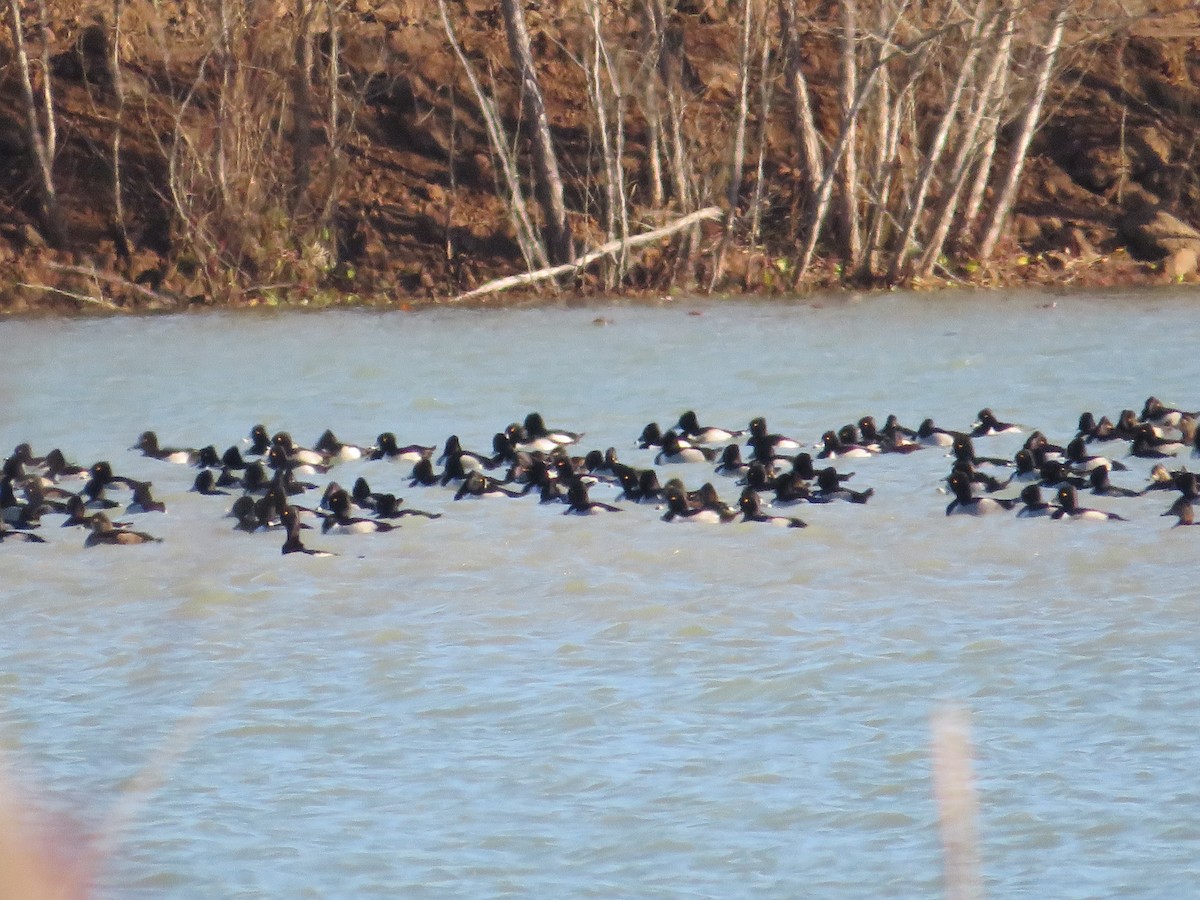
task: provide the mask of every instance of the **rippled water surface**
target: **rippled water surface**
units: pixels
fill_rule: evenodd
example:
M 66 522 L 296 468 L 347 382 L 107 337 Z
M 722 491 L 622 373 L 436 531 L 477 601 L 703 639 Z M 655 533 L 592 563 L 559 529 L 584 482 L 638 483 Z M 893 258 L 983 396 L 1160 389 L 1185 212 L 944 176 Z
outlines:
M 1155 394 L 1168 403 L 1199 409 L 1200 295 L 1168 293 L 1127 296 L 908 296 L 798 303 L 700 301 L 648 308 L 196 316 L 88 321 L 0 321 L 0 452 L 22 441 L 152 481 L 170 512 L 136 519 L 163 544 L 83 550 L 83 534 L 45 518 L 46 545 L 0 545 L 0 738 L 15 780 L 83 831 L 107 836 L 99 892 L 106 897 L 662 897 L 931 896 L 941 892 L 941 851 L 931 784 L 929 716 L 948 702 L 971 713 L 985 885 L 992 896 L 1189 896 L 1200 872 L 1197 529 L 1170 529 L 1163 499 L 1092 499 L 1130 521 L 1097 524 L 944 516 L 944 451 L 837 463 L 877 493 L 868 505 L 793 506 L 810 528 L 666 525 L 649 506 L 582 520 L 531 499 L 455 503 L 445 488 L 408 488 L 406 465 L 348 462 L 326 476 L 348 484 L 357 476 L 443 518 L 404 521 L 399 533 L 305 538 L 338 558 L 282 557 L 279 536 L 232 533 L 227 500 L 187 493 L 194 473 L 127 450 L 147 427 L 169 444 L 230 446 L 259 421 L 309 444 L 327 427 L 358 443 L 392 429 L 402 442 L 439 443 L 456 432 L 468 447 L 489 448 L 492 434 L 535 408 L 553 425 L 585 431 L 584 449 L 615 446 L 624 462 L 650 464 L 633 440 L 649 420 L 668 425 L 690 407 L 706 422 L 743 427 L 754 414 L 806 441 L 865 414 L 965 429 L 983 405 L 1065 443 L 1084 409 L 1113 416 Z M 712 478 L 731 502 L 738 489 L 697 464 L 675 468 L 691 487 Z M 979 453 L 1011 456 L 1021 436 L 979 440 Z M 1114 482 L 1144 486 L 1150 464 L 1133 459 Z

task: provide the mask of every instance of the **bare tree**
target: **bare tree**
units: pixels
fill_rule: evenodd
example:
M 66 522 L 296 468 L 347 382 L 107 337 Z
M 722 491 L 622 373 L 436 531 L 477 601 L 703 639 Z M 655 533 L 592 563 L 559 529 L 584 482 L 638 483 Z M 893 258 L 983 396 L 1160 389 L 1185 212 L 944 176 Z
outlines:
M 539 237 L 528 213 L 516 163 L 510 150 L 499 115 L 492 100 L 485 91 L 470 61 L 458 40 L 445 0 L 438 0 L 439 10 L 447 38 L 467 77 L 483 117 L 491 146 L 501 163 L 500 168 L 509 192 L 509 210 L 527 268 L 544 268 L 550 265 L 545 246 Z
M 51 246 L 61 246 L 65 243 L 66 231 L 53 174 L 54 162 L 57 151 L 57 131 L 50 73 L 50 48 L 47 13 L 44 0 L 38 0 L 38 20 L 36 28 L 40 50 L 41 90 L 40 107 L 34 89 L 19 0 L 9 0 L 9 22 L 12 33 L 26 115 L 26 134 L 37 169 L 40 204 L 40 226 L 43 236 Z
M 979 248 L 980 259 L 990 258 L 1013 206 L 1029 146 L 1036 129 L 1064 32 L 1070 5 L 1068 0 L 1060 0 L 1046 43 L 1041 49 L 1039 63 L 1032 92 L 1027 102 L 1010 155 L 1008 167 L 1003 179 L 990 219 Z
M 521 0 L 501 0 L 501 10 L 505 25 L 511 54 L 520 79 L 522 118 L 529 132 L 535 178 L 535 193 L 544 216 L 549 259 L 555 264 L 565 264 L 574 257 L 573 241 L 565 207 L 564 192 L 544 101 L 534 64 L 530 40 Z

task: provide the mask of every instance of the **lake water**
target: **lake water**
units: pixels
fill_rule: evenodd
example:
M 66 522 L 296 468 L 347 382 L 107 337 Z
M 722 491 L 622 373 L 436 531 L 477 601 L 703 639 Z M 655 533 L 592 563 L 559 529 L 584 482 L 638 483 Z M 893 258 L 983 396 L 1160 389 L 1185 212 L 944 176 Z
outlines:
M 753 415 L 807 442 L 865 414 L 967 429 L 982 406 L 1065 443 L 1084 409 L 1113 416 L 1153 395 L 1188 409 L 1200 409 L 1200 293 L 1170 292 L 1127 295 L 902 295 L 789 303 L 740 300 L 508 310 L 373 311 L 0 322 L 0 453 L 23 441 L 153 482 L 169 513 L 131 517 L 162 544 L 83 550 L 83 533 L 45 518 L 46 545 L 0 545 L 0 739 L 12 780 L 76 834 L 101 841 L 96 893 L 103 897 L 789 897 L 938 896 L 943 860 L 931 780 L 930 717 L 951 703 L 971 716 L 984 884 L 990 896 L 1190 896 L 1200 873 L 1198 529 L 1170 528 L 1169 500 L 1086 498 L 1130 521 L 1098 523 L 945 516 L 945 450 L 836 462 L 872 502 L 791 507 L 810 527 L 667 525 L 650 506 L 579 520 L 533 499 L 453 502 L 450 488 L 408 488 L 409 465 L 345 462 L 327 476 L 348 485 L 357 475 L 442 519 L 405 519 L 393 534 L 304 537 L 337 558 L 281 556 L 279 536 L 234 533 L 226 499 L 187 493 L 196 471 L 144 458 L 127 448 L 149 427 L 168 445 L 237 444 L 257 422 L 311 444 L 326 427 L 357 443 L 394 430 L 402 443 L 440 444 L 450 433 L 485 451 L 494 432 L 538 409 L 551 425 L 586 432 L 582 449 L 615 447 L 625 463 L 651 464 L 633 442 L 647 421 L 669 426 L 689 407 L 705 422 L 743 428 Z M 671 468 L 691 487 L 712 479 L 731 503 L 738 489 L 698 464 Z M 1022 435 L 978 439 L 979 453 L 1011 456 Z M 1143 487 L 1151 464 L 1130 458 L 1114 482 Z

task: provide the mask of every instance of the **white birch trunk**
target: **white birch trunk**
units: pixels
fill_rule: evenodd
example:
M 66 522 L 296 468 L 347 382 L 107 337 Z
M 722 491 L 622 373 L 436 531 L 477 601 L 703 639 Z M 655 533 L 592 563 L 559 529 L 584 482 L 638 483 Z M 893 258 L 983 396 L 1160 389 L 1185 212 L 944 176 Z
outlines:
M 1012 150 L 1009 164 L 996 203 L 979 249 L 979 258 L 985 260 L 991 257 L 1014 204 L 1027 152 L 1037 125 L 1064 32 L 1069 9 L 1069 0 L 1062 0 L 1056 13 L 1048 40 L 1043 49 L 1032 95 L 1029 100 Z

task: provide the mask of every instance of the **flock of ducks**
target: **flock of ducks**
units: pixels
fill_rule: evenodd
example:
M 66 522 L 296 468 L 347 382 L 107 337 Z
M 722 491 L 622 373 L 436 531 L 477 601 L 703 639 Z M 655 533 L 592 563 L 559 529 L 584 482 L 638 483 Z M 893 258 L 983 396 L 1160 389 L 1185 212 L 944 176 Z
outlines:
M 537 503 L 562 505 L 564 515 L 605 515 L 637 505 L 652 505 L 666 522 L 755 523 L 802 529 L 806 521 L 782 511 L 797 504 L 868 503 L 875 489 L 852 489 L 835 462 L 940 448 L 953 459 L 944 485 L 951 496 L 945 515 L 980 515 L 1015 511 L 1015 516 L 1073 520 L 1125 521 L 1119 513 L 1083 505 L 1080 493 L 1114 499 L 1163 494 L 1172 501 L 1160 515 L 1176 517 L 1176 526 L 1193 525 L 1198 480 L 1177 458 L 1200 455 L 1199 413 L 1169 407 L 1150 396 L 1139 415 L 1129 408 L 1113 419 L 1082 413 L 1076 434 L 1064 445 L 1053 444 L 1041 431 L 1032 431 L 1012 458 L 978 455 L 975 441 L 1024 430 L 983 408 L 970 428 L 960 431 L 941 429 L 928 418 L 915 429 L 903 426 L 893 414 L 880 427 L 871 415 L 826 432 L 808 451 L 801 441 L 769 430 L 764 416 L 753 418 L 743 430 L 701 424 L 695 411 L 687 411 L 666 431 L 653 421 L 644 427 L 636 446 L 655 453 L 653 466 L 641 468 L 621 462 L 614 448 L 579 453 L 581 433 L 549 428 L 537 411 L 495 433 L 490 452 L 470 451 L 452 434 L 441 447 L 402 444 L 388 431 L 369 445 L 346 444 L 328 430 L 310 447 L 299 446 L 285 430 L 270 434 L 262 424 L 252 427 L 247 440 L 226 449 L 163 447 L 153 431 L 144 431 L 132 448 L 155 460 L 198 467 L 191 491 L 224 499 L 235 530 L 281 534 L 283 554 L 334 555 L 305 544 L 305 532 L 358 534 L 394 530 L 405 517 L 437 519 L 443 514 L 412 508 L 394 493 L 374 491 L 362 474 L 346 489 L 332 478 L 358 461 L 383 460 L 409 465 L 408 487 L 453 490 L 453 499 L 537 497 Z M 152 495 L 152 483 L 116 474 L 108 460 L 77 467 L 57 448 L 40 457 L 24 442 L 5 460 L 0 485 L 0 542 L 44 543 L 43 519 L 62 516 L 61 526 L 86 530 L 85 547 L 150 543 L 160 540 L 122 517 L 147 520 L 167 507 Z M 693 490 L 677 477 L 660 483 L 658 467 L 681 465 L 705 468 L 738 486 L 736 504 L 727 504 L 710 479 Z M 1148 482 L 1137 488 L 1113 484 L 1110 474 L 1129 470 L 1122 457 L 1152 461 Z M 593 501 L 589 491 L 596 485 L 610 486 L 616 503 Z

